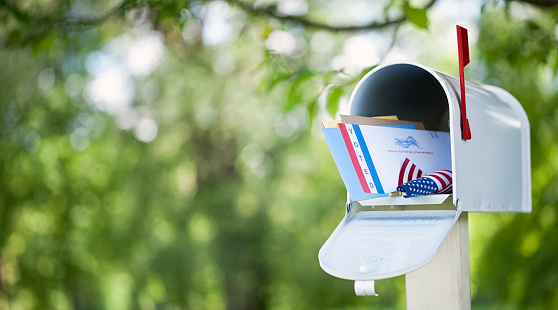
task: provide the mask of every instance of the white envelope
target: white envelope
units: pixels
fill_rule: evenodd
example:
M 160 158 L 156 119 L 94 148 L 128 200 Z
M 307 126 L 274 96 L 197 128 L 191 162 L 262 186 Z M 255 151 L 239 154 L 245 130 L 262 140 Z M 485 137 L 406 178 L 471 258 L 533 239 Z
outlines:
M 339 130 L 340 134 L 335 135 L 324 132 L 338 168 L 352 200 L 359 200 L 386 197 L 390 192 L 395 191 L 398 185 L 403 164 L 407 158 L 416 165 L 416 169 L 420 169 L 424 175 L 440 170 L 451 170 L 451 157 L 450 136 L 449 132 L 429 131 L 400 128 L 360 125 L 340 124 Z

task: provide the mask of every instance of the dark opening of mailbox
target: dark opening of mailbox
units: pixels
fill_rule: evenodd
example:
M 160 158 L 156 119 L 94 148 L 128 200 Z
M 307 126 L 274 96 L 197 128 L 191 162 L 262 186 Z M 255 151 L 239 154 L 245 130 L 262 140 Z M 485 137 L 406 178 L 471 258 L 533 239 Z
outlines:
M 420 67 L 408 64 L 396 64 L 391 66 L 381 68 L 365 79 L 357 87 L 351 99 L 352 104 L 350 114 L 361 116 L 373 116 L 396 115 L 401 119 L 423 123 L 428 130 L 449 131 L 448 123 L 449 115 L 448 99 L 441 84 L 431 73 Z

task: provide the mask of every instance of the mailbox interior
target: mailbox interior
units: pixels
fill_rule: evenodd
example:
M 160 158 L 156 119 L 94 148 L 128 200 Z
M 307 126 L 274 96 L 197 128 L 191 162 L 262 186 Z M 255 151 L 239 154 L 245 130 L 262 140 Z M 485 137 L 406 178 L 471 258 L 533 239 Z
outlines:
M 351 99 L 352 104 L 350 111 L 351 115 L 371 117 L 375 116 L 396 115 L 403 120 L 422 122 L 428 130 L 444 131 L 449 132 L 449 104 L 447 95 L 439 81 L 429 72 L 422 68 L 411 64 L 396 64 L 381 68 L 363 80 L 357 87 Z

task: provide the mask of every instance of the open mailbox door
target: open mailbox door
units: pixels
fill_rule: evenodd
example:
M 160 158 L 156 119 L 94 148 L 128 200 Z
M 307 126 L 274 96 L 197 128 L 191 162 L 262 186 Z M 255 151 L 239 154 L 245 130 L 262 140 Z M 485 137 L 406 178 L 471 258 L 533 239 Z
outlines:
M 380 198 L 367 201 L 367 206 L 362 206 L 359 202 L 348 199 L 344 218 L 321 249 L 318 255 L 321 267 L 333 276 L 353 280 L 378 280 L 402 275 L 422 267 L 435 257 L 460 215 L 464 211 L 491 212 L 531 212 L 531 184 L 529 123 L 525 112 L 519 102 L 506 91 L 496 87 L 466 83 L 467 111 L 471 134 L 471 140 L 462 140 L 459 80 L 419 64 L 408 62 L 398 62 L 377 67 L 363 78 L 353 92 L 350 101 L 350 115 L 372 116 L 396 115 L 402 120 L 422 122 L 427 130 L 449 131 L 451 139 L 451 154 L 453 178 L 453 195 L 437 195 L 408 198 Z
M 461 212 L 457 210 L 412 210 L 390 211 L 369 211 L 357 203 L 353 202 L 345 217 L 321 249 L 319 253 L 320 265 L 325 271 L 334 276 L 345 279 L 354 280 L 378 280 L 402 275 L 419 268 L 431 261 L 437 254 L 458 218 Z M 452 204 L 449 198 L 444 204 Z

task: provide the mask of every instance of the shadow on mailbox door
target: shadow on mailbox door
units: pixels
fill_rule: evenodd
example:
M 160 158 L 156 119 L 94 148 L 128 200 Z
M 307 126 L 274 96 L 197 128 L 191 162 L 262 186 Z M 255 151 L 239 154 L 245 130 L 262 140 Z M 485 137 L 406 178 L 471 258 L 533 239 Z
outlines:
M 404 120 L 422 122 L 428 130 L 449 131 L 451 138 L 451 151 L 453 178 L 453 195 L 437 195 L 409 198 L 379 198 L 368 206 L 363 206 L 347 197 L 346 215 L 319 252 L 320 265 L 327 273 L 340 278 L 354 280 L 378 280 L 402 275 L 424 266 L 436 256 L 462 211 L 491 212 L 531 212 L 531 184 L 529 122 L 525 112 L 519 102 L 507 92 L 497 87 L 466 83 L 467 111 L 472 136 L 471 140 L 462 140 L 459 88 L 459 80 L 419 64 L 407 62 L 381 65 L 367 74 L 359 83 L 353 92 L 350 101 L 350 115 L 371 116 L 395 115 Z

